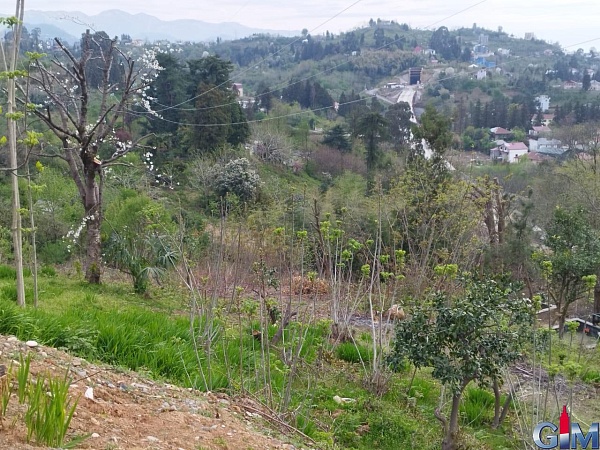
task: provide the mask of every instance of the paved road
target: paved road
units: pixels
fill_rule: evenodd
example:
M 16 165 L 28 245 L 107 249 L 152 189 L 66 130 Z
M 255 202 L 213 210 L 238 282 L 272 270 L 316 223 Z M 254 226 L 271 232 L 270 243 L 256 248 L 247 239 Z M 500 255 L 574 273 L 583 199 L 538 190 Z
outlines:
M 397 103 L 404 102 L 409 103 L 411 110 L 411 122 L 418 124 L 414 111 L 413 105 L 415 96 L 417 91 L 417 85 L 407 85 L 403 90 L 398 97 Z M 424 155 L 426 159 L 430 159 L 433 153 L 425 140 L 422 140 L 422 144 Z M 446 164 L 449 170 L 454 170 L 454 167 L 450 163 L 446 161 Z

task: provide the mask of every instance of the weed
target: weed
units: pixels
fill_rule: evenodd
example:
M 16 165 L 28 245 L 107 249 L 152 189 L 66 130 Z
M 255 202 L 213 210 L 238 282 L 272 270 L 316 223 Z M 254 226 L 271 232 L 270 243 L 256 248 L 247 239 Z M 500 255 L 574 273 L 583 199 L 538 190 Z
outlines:
M 16 279 L 16 270 L 12 267 L 4 265 L 0 265 L 0 279 Z
M 11 396 L 10 383 L 12 364 L 7 371 L 5 365 L 0 365 L 0 402 L 1 400 L 0 409 L 0 419 L 5 417 L 8 408 L 8 404 Z
M 492 421 L 493 417 L 494 398 L 493 394 L 485 390 L 478 388 L 468 388 L 463 397 L 463 402 L 460 407 L 460 413 L 465 424 L 472 426 L 481 426 Z
M 30 371 L 31 358 L 31 354 L 29 354 L 24 358 L 21 353 L 19 356 L 19 365 L 16 376 L 17 382 L 17 390 L 19 403 L 24 404 L 28 393 L 28 383 Z
M 371 361 L 372 354 L 372 350 L 366 347 L 359 344 L 355 344 L 350 342 L 346 342 L 338 345 L 336 349 L 336 354 L 339 359 L 349 362 L 354 363 L 367 362 Z
M 57 275 L 55 268 L 49 265 L 45 265 L 41 268 L 40 273 L 40 275 L 46 277 L 56 277 Z
M 48 376 L 39 376 L 35 382 L 30 384 L 29 395 L 29 404 L 25 416 L 25 421 L 27 428 L 27 437 L 28 443 L 33 436 L 37 443 L 53 447 L 72 448 L 88 437 L 80 436 L 65 444 L 65 439 L 67 431 L 78 403 L 78 399 L 69 398 L 68 392 L 70 383 L 67 370 L 63 379 L 54 379 Z

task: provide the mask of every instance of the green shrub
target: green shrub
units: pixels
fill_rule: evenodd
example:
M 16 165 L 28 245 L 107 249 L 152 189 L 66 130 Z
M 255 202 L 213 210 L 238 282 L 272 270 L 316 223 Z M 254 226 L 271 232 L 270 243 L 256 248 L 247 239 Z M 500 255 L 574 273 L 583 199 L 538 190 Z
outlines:
M 56 241 L 54 242 L 48 242 L 41 246 L 38 253 L 39 260 L 46 264 L 63 264 L 69 260 L 70 256 L 67 243 L 62 241 Z
M 339 359 L 352 363 L 367 362 L 371 361 L 372 353 L 371 349 L 366 347 L 359 344 L 355 344 L 350 342 L 346 342 L 338 345 L 336 349 L 336 354 Z
M 582 381 L 586 383 L 600 383 L 600 371 L 595 370 L 591 369 L 583 373 L 581 376 Z
M 40 273 L 40 275 L 46 277 L 56 277 L 57 275 L 56 269 L 53 266 L 49 265 L 45 265 L 41 268 Z
M 4 265 L 0 265 L 0 279 L 16 279 L 16 270 L 12 267 Z
M 460 413 L 464 423 L 473 426 L 480 426 L 484 424 L 489 423 L 493 420 L 493 411 L 495 400 L 493 394 L 485 390 L 478 388 L 468 388 L 463 397 L 463 401 L 460 407 Z

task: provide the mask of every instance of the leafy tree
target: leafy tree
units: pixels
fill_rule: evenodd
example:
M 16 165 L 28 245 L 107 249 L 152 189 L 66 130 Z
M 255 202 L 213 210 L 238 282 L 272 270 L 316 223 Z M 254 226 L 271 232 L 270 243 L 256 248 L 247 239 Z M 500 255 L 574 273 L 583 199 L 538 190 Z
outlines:
M 432 35 L 429 45 L 430 48 L 436 51 L 436 54 L 447 60 L 455 59 L 459 57 L 461 53 L 460 46 L 455 38 L 450 33 L 447 27 L 443 26 L 435 31 Z
M 360 119 L 358 125 L 358 132 L 362 137 L 365 144 L 367 169 L 371 171 L 378 167 L 381 161 L 383 155 L 379 144 L 387 135 L 387 122 L 381 114 L 376 112 L 369 112 Z
M 323 144 L 337 149 L 344 153 L 349 152 L 352 148 L 352 144 L 350 140 L 347 135 L 348 134 L 343 125 L 337 124 L 325 132 L 322 142 Z
M 398 149 L 405 147 L 409 143 L 411 135 L 411 128 L 412 124 L 411 120 L 412 114 L 411 109 L 409 104 L 405 102 L 400 102 L 394 104 L 389 107 L 385 115 L 385 117 L 388 123 L 388 135 L 393 141 L 395 148 Z
M 151 279 L 159 282 L 169 268 L 173 267 L 178 258 L 177 254 L 170 246 L 171 236 L 174 232 L 175 228 L 170 216 L 163 206 L 153 201 L 146 196 L 133 191 L 122 191 L 120 199 L 110 205 L 107 209 L 108 221 L 111 225 L 110 230 L 105 232 L 108 236 L 104 244 L 104 256 L 108 264 L 121 271 L 130 275 L 133 282 L 134 291 L 139 294 L 145 294 Z
M 465 275 L 459 277 L 456 282 L 446 281 L 446 287 L 433 293 L 430 298 L 415 307 L 408 319 L 397 323 L 391 357 L 392 367 L 400 367 L 404 361 L 410 361 L 417 369 L 433 368 L 432 375 L 442 383 L 452 399 L 449 415 L 437 408 L 435 415 L 442 424 L 444 433 L 441 450 L 456 450 L 458 446 L 459 420 L 459 407 L 464 390 L 473 380 L 485 385 L 499 379 L 503 370 L 521 356 L 521 351 L 529 338 L 529 331 L 533 322 L 532 305 L 530 300 L 519 295 L 519 286 L 487 279 L 479 279 Z M 438 274 L 449 279 L 457 267 L 449 265 L 437 267 Z
M 554 217 L 546 232 L 545 244 L 551 252 L 547 255 L 535 254 L 542 267 L 548 279 L 548 294 L 556 306 L 558 315 L 559 334 L 562 339 L 564 328 L 570 305 L 580 299 L 586 292 L 586 284 L 583 277 L 589 275 L 596 274 L 600 268 L 600 238 L 598 234 L 590 225 L 583 210 L 579 209 L 571 211 L 557 206 L 554 212 Z
M 147 131 L 157 134 L 166 133 L 171 133 L 176 134 L 182 117 L 180 104 L 186 100 L 186 80 L 183 68 L 172 54 L 161 54 L 156 55 L 156 59 L 159 65 L 163 68 L 158 74 L 155 81 L 149 87 L 148 92 L 150 99 L 150 104 L 153 110 L 159 112 L 160 117 L 149 115 L 148 120 Z
M 438 174 L 443 177 L 446 176 L 448 170 L 447 163 L 444 159 L 444 155 L 450 146 L 452 141 L 452 134 L 450 130 L 450 119 L 437 111 L 432 105 L 427 105 L 425 111 L 420 118 L 420 125 L 412 127 L 412 131 L 416 144 L 416 150 L 424 151 L 424 145 L 428 146 L 432 153 L 430 158 L 431 162 L 436 168 Z
M 191 115 L 192 124 L 187 133 L 187 138 L 191 143 L 191 147 L 199 148 L 203 151 L 212 151 L 228 143 L 234 146 L 246 142 L 250 135 L 250 130 L 243 112 L 233 93 L 229 88 L 229 78 L 232 68 L 232 64 L 215 56 L 208 56 L 199 60 L 188 61 L 191 80 L 190 91 L 195 99 L 195 109 Z
M 584 76 L 583 74 L 582 83 L 582 89 L 583 91 L 587 91 L 590 89 L 591 85 L 591 77 L 587 70 L 586 70 Z

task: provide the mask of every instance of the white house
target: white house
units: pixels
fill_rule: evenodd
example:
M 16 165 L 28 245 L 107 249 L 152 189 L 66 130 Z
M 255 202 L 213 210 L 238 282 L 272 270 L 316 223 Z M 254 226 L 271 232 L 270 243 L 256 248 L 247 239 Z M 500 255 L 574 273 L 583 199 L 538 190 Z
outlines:
M 490 155 L 492 159 L 496 159 L 501 160 L 505 162 L 514 163 L 518 162 L 520 157 L 528 153 L 528 147 L 522 142 L 513 142 L 511 143 L 503 143 L 494 148 L 490 150 Z
M 542 95 L 535 97 L 535 101 L 539 104 L 542 112 L 544 112 L 548 111 L 550 104 L 550 97 L 547 95 Z
M 482 80 L 486 79 L 487 75 L 487 70 L 485 69 L 479 69 L 476 74 L 476 79 L 478 80 Z

